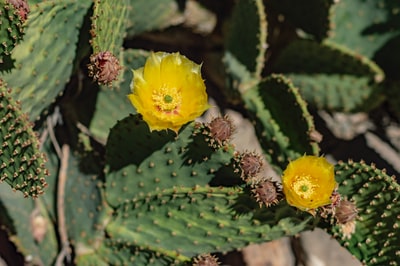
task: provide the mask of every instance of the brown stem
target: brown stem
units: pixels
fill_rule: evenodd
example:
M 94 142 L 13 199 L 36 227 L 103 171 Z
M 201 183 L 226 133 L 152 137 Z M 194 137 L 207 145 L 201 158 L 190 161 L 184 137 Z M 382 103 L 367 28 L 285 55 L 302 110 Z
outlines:
M 55 266 L 62 266 L 65 257 L 70 262 L 70 250 L 68 237 L 66 225 L 64 200 L 65 198 L 65 190 L 67 178 L 68 161 L 70 152 L 70 147 L 66 144 L 64 144 L 61 149 L 61 163 L 58 177 L 57 196 L 57 206 L 58 228 L 58 232 L 60 237 L 61 245 L 61 250 L 57 258 Z

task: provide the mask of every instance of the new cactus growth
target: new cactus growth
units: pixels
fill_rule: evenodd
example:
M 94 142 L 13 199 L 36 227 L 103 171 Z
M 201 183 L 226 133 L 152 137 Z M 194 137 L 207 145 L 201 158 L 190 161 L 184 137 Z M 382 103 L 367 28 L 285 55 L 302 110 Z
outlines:
M 322 145 L 328 137 L 319 134 L 318 111 L 340 112 L 363 111 L 389 107 L 392 117 L 398 118 L 398 69 L 391 66 L 400 62 L 396 24 L 400 24 L 399 5 L 388 1 L 345 1 L 315 0 L 300 4 L 294 0 L 277 1 L 247 0 L 228 1 L 122 0 L 72 0 L 28 1 L 2 0 L 0 7 L 0 227 L 7 235 L 6 243 L 14 248 L 14 258 L 5 258 L 9 264 L 52 265 L 220 265 L 215 252 L 220 254 L 321 227 L 365 265 L 400 265 L 400 185 L 384 170 L 363 161 L 328 161 L 328 150 Z M 260 150 L 240 149 L 231 142 L 241 140 L 240 130 L 228 108 L 239 112 L 254 130 Z M 359 9 L 364 12 L 359 16 L 349 16 Z M 304 10 L 310 11 L 312 16 L 304 16 Z

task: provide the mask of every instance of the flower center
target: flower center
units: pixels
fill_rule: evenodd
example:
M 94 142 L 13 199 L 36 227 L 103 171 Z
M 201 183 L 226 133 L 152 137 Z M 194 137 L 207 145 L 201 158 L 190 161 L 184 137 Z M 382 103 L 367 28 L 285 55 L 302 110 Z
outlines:
M 169 113 L 173 112 L 176 113 L 181 104 L 182 97 L 181 94 L 177 88 L 167 88 L 163 87 L 163 88 L 156 90 L 154 90 L 152 95 L 152 99 L 156 108 L 161 112 L 165 113 Z
M 173 101 L 173 97 L 169 95 L 165 95 L 164 98 L 164 102 L 167 103 L 171 103 Z
M 318 185 L 313 182 L 312 177 L 308 175 L 299 175 L 301 176 L 296 176 L 294 182 L 292 183 L 292 187 L 295 192 L 303 199 L 307 199 L 311 198 L 314 193 L 316 188 L 318 188 Z

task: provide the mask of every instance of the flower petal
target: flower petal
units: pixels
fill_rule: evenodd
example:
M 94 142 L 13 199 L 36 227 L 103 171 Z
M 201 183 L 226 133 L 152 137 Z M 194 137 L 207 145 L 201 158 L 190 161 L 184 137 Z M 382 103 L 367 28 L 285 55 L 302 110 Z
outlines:
M 303 210 L 308 210 L 317 208 L 332 203 L 330 198 L 336 186 L 336 183 L 334 177 L 334 167 L 324 157 L 308 156 L 303 156 L 289 163 L 282 176 L 283 192 L 289 204 Z
M 138 113 L 142 114 L 143 118 L 152 130 L 172 129 L 176 132 L 186 123 L 195 119 L 209 108 L 205 85 L 201 75 L 201 66 L 191 61 L 178 53 L 171 54 L 163 52 L 157 52 L 150 55 L 146 62 L 144 67 L 133 71 L 134 75 L 133 81 L 131 85 L 132 94 L 128 95 L 128 98 L 135 107 Z

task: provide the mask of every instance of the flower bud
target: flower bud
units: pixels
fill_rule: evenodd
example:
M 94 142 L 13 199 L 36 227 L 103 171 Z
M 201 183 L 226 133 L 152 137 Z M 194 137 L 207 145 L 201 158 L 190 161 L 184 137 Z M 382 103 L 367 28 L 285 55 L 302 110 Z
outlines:
M 111 85 L 112 81 L 116 80 L 122 67 L 120 65 L 118 60 L 111 52 L 107 51 L 103 51 L 90 56 L 90 64 L 88 64 L 89 76 L 94 78 L 93 80 L 98 82 L 98 84 L 103 85 Z
M 241 156 L 240 163 L 240 167 L 242 171 L 242 177 L 248 178 L 251 177 L 255 177 L 261 170 L 263 166 L 263 161 L 261 156 L 257 154 L 253 153 L 245 153 Z
M 252 185 L 253 186 L 253 190 L 252 191 L 254 194 L 257 202 L 259 203 L 260 207 L 261 207 L 264 203 L 266 207 L 269 207 L 273 205 L 278 203 L 281 197 L 280 189 L 277 184 L 277 183 L 269 179 L 265 178 Z
M 219 117 L 215 118 L 210 122 L 208 126 L 210 130 L 211 134 L 211 137 L 215 139 L 219 144 L 223 144 L 227 141 L 229 141 L 234 131 L 234 127 L 232 122 L 230 118 L 226 115 L 223 117 Z

